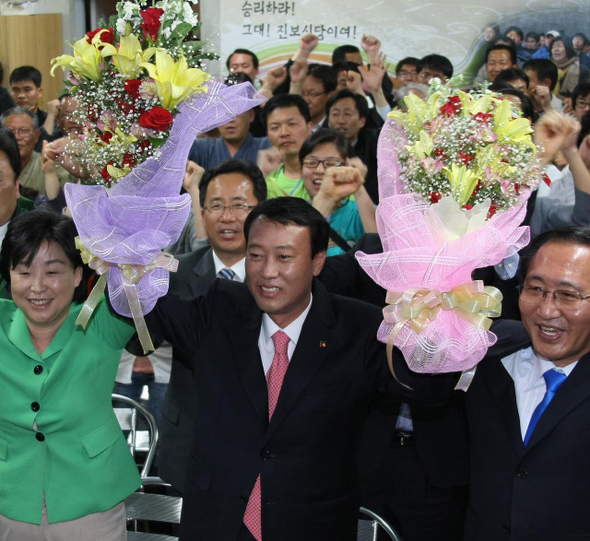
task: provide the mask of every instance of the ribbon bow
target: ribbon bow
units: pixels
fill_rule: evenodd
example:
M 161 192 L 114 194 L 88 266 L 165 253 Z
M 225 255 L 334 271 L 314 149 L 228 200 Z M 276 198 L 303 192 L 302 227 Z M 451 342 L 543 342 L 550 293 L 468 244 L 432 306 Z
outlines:
M 497 288 L 490 286 L 484 286 L 482 281 L 478 280 L 465 283 L 452 289 L 451 291 L 443 293 L 429 289 L 411 288 L 402 293 L 388 291 L 386 298 L 388 305 L 383 309 L 384 321 L 393 326 L 388 338 L 387 349 L 388 363 L 393 373 L 392 352 L 394 342 L 402 328 L 408 323 L 411 329 L 417 333 L 422 333 L 435 318 L 441 309 L 453 311 L 457 316 L 487 331 L 491 326 L 493 317 L 499 317 L 501 313 L 502 294 Z
M 141 309 L 141 305 L 136 286 L 143 277 L 159 267 L 172 272 L 176 272 L 179 262 L 170 254 L 162 252 L 148 265 L 118 264 L 123 276 L 123 285 L 140 342 L 145 353 L 155 350 Z M 85 329 L 90 318 L 105 290 L 107 282 L 107 273 L 115 264 L 102 260 L 87 248 L 79 236 L 75 238 L 75 245 L 80 251 L 83 262 L 96 271 L 100 277 L 85 303 L 75 323 Z

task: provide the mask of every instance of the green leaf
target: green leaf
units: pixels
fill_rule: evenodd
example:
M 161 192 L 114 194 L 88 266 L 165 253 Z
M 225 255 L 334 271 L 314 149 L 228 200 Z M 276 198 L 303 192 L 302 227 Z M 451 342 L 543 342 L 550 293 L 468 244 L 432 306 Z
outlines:
M 190 33 L 192 29 L 192 25 L 186 22 L 182 22 L 176 26 L 171 36 L 171 39 L 177 39 L 182 40 Z
M 154 148 L 159 148 L 163 146 L 167 139 L 165 138 L 158 138 L 150 136 L 148 136 L 148 139 Z

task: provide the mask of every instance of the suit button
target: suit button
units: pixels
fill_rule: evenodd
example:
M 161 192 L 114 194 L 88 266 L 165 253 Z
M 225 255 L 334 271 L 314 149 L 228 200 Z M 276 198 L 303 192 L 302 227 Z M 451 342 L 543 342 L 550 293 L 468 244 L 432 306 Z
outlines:
M 31 404 L 31 408 L 33 412 L 35 412 L 39 411 L 40 407 L 39 403 L 38 402 L 34 402 Z
M 35 437 L 39 442 L 43 442 L 45 439 L 45 437 L 43 433 L 37 432 Z
M 505 524 L 502 527 L 503 532 L 507 534 L 509 534 L 511 533 L 511 529 L 509 525 Z
M 519 477 L 517 478 L 524 479 L 528 477 L 528 472 L 526 469 L 522 468 L 518 471 L 517 476 Z
M 272 507 L 276 505 L 276 502 L 272 502 L 268 501 L 270 502 L 266 502 L 266 506 L 268 507 Z
M 34 368 L 34 374 L 36 375 L 40 375 L 43 371 L 44 369 L 42 365 L 36 365 Z
M 265 450 L 262 455 L 263 460 L 269 460 L 275 456 L 269 452 L 271 451 Z

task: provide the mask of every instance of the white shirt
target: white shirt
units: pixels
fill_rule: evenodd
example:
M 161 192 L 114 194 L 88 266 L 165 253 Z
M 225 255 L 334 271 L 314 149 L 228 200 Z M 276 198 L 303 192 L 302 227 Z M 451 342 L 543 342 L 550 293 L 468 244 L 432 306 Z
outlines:
M 568 376 L 576 365 L 577 361 L 565 367 L 556 367 L 554 363 L 535 354 L 532 347 L 530 347 L 519 351 L 502 359 L 502 363 L 514 382 L 517 406 L 520 422 L 521 434 L 523 441 L 529 424 L 534 411 L 543 398 L 547 390 L 543 375 L 546 371 L 554 369 Z
M 232 266 L 228 267 L 220 260 L 214 250 L 212 250 L 216 276 L 223 268 L 228 268 L 232 270 L 236 275 L 233 280 L 243 282 L 245 281 L 245 257 L 243 258 Z
M 0 227 L 0 247 L 1 247 L 7 231 L 8 223 L 10 222 L 7 222 L 7 223 L 1 226 Z
M 297 344 L 305 320 L 311 307 L 312 299 L 311 294 L 310 303 L 298 318 L 286 327 L 282 329 L 272 320 L 268 314 L 263 313 L 262 324 L 258 344 L 265 375 L 268 371 L 272 363 L 275 353 L 274 343 L 272 337 L 275 332 L 281 330 L 289 336 L 290 340 L 288 347 L 288 357 L 290 361 Z

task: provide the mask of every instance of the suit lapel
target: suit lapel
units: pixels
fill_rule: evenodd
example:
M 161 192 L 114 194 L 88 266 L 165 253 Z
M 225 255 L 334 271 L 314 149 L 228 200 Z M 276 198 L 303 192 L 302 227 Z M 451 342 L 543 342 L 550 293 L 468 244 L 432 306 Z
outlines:
M 539 442 L 551 432 L 561 421 L 567 415 L 582 402 L 590 397 L 590 353 L 581 358 L 581 359 L 566 380 L 559 389 L 541 417 L 532 435 L 526 450 L 531 448 Z
M 485 361 L 485 370 L 481 370 L 482 374 L 486 380 L 486 384 L 495 401 L 507 433 L 515 451 L 519 458 L 524 454 L 524 447 L 521 434 L 514 382 L 504 367 L 499 358 L 493 360 L 489 359 Z
M 268 424 L 268 395 L 264 371 L 258 345 L 262 318 L 262 313 L 252 301 L 252 306 L 241 311 L 237 320 L 240 324 L 233 326 L 229 334 L 229 338 L 234 355 L 234 361 L 245 391 L 254 410 L 261 423 L 265 428 Z
M 316 282 L 314 285 L 312 306 L 303 326 L 299 339 L 284 380 L 276 407 L 266 435 L 266 439 L 270 438 L 294 406 L 330 352 L 332 341 L 338 339 L 330 333 L 330 328 L 336 321 L 332 308 L 329 295 L 322 285 Z
M 203 293 L 203 283 L 210 284 L 216 277 L 212 251 L 210 248 L 198 261 L 192 270 L 193 276 L 188 282 L 188 287 L 192 296 L 197 296 Z

